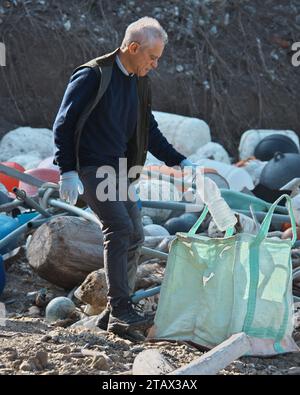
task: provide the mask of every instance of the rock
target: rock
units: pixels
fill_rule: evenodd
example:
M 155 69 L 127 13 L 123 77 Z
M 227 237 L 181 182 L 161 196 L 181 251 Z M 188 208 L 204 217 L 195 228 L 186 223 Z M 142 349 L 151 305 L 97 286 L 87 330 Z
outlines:
M 40 311 L 39 307 L 35 306 L 31 306 L 28 310 L 28 315 L 32 317 L 39 317 L 40 315 Z
M 107 287 L 105 273 L 104 269 L 99 269 L 89 274 L 84 281 L 76 290 L 74 294 L 77 299 L 92 306 L 94 314 L 90 314 L 92 315 L 99 314 L 105 307 L 107 303 Z
M 142 222 L 143 226 L 149 225 L 154 223 L 153 222 L 153 221 L 151 217 L 146 215 L 145 214 L 142 218 Z
M 300 368 L 299 366 L 297 367 L 293 367 L 289 368 L 288 372 L 286 373 L 289 375 L 300 375 Z
M 23 166 L 25 169 L 26 170 L 32 169 L 37 167 L 41 160 L 41 158 L 38 152 L 32 152 L 29 154 L 17 155 L 10 158 L 9 160 L 13 162 L 15 162 Z
M 5 161 L 17 155 L 23 155 L 29 152 L 35 152 L 39 153 L 40 160 L 47 157 L 51 156 L 53 153 L 53 149 L 54 145 L 53 140 L 53 134 L 51 130 L 43 128 L 20 127 L 9 132 L 4 136 L 0 142 L 0 161 Z
M 32 371 L 36 370 L 36 366 L 31 362 L 33 361 L 26 360 L 22 362 L 19 368 L 20 370 L 25 371 Z
M 110 366 L 107 359 L 104 355 L 100 356 L 94 356 L 92 361 L 90 365 L 91 368 L 101 370 L 108 370 Z
M 72 351 L 71 350 L 70 346 L 66 345 L 64 345 L 60 347 L 55 351 L 58 353 L 64 354 L 68 354 Z
M 193 156 L 193 157 L 188 158 L 193 162 L 193 158 L 205 158 L 210 159 L 229 164 L 231 164 L 230 158 L 229 155 L 222 145 L 219 144 L 214 142 L 208 142 L 203 146 L 199 148 Z
M 170 234 L 167 229 L 166 229 L 162 226 L 155 224 L 151 224 L 144 227 L 144 232 L 145 236 L 170 236 Z
M 42 369 L 45 369 L 47 367 L 48 363 L 48 353 L 46 351 L 42 350 L 40 351 L 39 351 L 35 354 L 35 358 L 39 363 L 41 365 Z
M 163 112 L 153 111 L 153 115 L 158 123 L 160 130 L 167 139 L 179 152 L 188 157 L 190 155 L 194 153 L 202 146 L 211 141 L 210 129 L 207 123 L 200 119 L 173 114 Z
M 7 352 L 5 356 L 7 360 L 11 361 L 15 361 L 18 357 L 18 353 L 16 349 L 12 348 L 14 349 L 11 349 Z

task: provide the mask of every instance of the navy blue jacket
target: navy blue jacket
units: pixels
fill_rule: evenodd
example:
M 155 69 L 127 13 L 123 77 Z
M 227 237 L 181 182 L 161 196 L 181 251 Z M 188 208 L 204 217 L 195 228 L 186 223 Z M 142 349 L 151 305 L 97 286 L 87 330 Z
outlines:
M 79 152 L 80 167 L 91 165 L 99 166 L 104 165 L 118 166 L 118 159 L 126 157 L 127 143 L 135 130 L 137 122 L 137 93 L 136 76 L 126 76 L 114 62 L 110 84 L 103 96 L 90 115 L 84 126 L 80 141 Z M 77 71 L 70 79 L 53 126 L 55 144 L 56 146 L 55 159 L 60 168 L 61 173 L 76 169 L 76 162 L 74 146 L 74 133 L 79 116 L 90 98 L 95 96 L 98 85 L 97 76 L 93 69 L 87 67 Z M 152 113 L 149 131 L 149 141 L 148 148 L 151 153 L 160 160 L 165 162 L 169 166 L 179 165 L 185 157 L 176 151 L 161 133 Z

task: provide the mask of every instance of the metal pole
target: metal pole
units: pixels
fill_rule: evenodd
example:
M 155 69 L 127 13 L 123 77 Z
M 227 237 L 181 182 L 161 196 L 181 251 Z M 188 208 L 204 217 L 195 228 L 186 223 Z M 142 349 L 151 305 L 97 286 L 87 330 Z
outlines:
M 20 180 L 27 184 L 32 185 L 36 187 L 40 187 L 46 182 L 37 178 L 25 173 L 23 173 L 15 169 L 9 167 L 2 164 L 0 164 L 0 173 L 2 173 L 12 177 Z
M 14 190 L 13 191 L 16 195 L 18 199 L 26 204 L 30 207 L 41 213 L 43 216 L 47 217 L 51 217 L 51 214 L 44 209 L 36 202 L 31 198 L 27 196 L 25 191 L 21 190 L 16 187 L 12 189 Z

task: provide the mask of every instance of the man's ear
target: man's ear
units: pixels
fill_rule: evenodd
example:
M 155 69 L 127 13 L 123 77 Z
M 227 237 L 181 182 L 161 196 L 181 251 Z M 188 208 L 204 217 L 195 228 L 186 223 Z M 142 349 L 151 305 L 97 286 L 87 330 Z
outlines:
M 139 51 L 140 45 L 139 43 L 135 42 L 131 42 L 128 47 L 129 53 L 133 55 L 134 55 Z

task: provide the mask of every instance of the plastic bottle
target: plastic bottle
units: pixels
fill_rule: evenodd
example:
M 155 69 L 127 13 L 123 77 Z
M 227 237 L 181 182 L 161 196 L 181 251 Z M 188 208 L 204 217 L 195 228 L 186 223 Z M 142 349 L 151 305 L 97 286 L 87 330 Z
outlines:
M 228 228 L 233 226 L 237 223 L 237 219 L 233 212 L 230 208 L 226 202 L 222 197 L 219 189 L 214 181 L 206 177 L 201 176 L 197 174 L 197 179 L 196 183 L 199 194 L 202 200 L 208 207 L 210 213 L 215 223 L 219 230 L 224 231 Z

